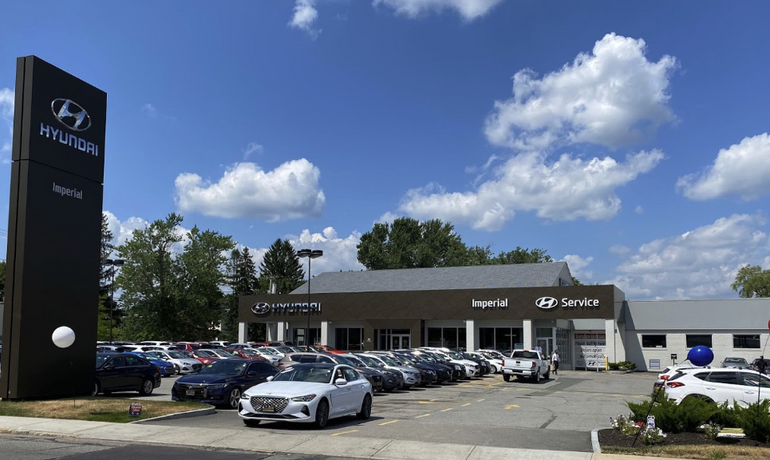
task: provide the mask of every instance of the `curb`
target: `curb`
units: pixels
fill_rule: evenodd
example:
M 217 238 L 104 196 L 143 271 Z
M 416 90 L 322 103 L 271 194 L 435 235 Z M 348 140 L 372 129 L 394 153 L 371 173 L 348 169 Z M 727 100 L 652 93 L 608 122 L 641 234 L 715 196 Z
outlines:
M 209 406 L 208 408 L 200 409 L 189 411 L 170 414 L 155 417 L 129 422 L 127 423 L 132 424 L 140 424 L 144 422 L 176 419 L 187 418 L 206 415 L 210 415 L 216 413 L 216 410 L 214 406 Z
M 591 439 L 592 449 L 594 453 L 602 453 L 601 448 L 598 437 L 598 431 L 606 429 L 610 429 L 610 427 L 599 427 L 601 428 L 596 428 L 591 431 Z

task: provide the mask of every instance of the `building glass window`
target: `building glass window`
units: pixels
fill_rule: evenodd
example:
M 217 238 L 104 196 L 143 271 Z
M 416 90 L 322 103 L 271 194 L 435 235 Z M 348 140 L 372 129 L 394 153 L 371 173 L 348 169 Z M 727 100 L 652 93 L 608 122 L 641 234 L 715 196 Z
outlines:
M 341 350 L 355 351 L 359 351 L 363 350 L 363 328 L 335 328 L 335 341 L 334 348 Z
M 502 352 L 511 350 L 515 348 L 521 348 L 522 344 L 523 328 L 498 327 L 479 327 L 479 348 L 484 349 L 494 349 Z
M 708 334 L 686 334 L 686 348 L 692 348 L 698 346 L 705 346 L 711 348 L 712 346 L 712 335 Z
M 427 347 L 443 347 L 442 332 L 441 328 L 428 328 L 428 340 Z
M 642 348 L 666 348 L 666 335 L 642 335 Z
M 761 348 L 760 345 L 760 339 L 759 335 L 739 335 L 733 334 L 733 348 L 753 348 L 757 349 Z

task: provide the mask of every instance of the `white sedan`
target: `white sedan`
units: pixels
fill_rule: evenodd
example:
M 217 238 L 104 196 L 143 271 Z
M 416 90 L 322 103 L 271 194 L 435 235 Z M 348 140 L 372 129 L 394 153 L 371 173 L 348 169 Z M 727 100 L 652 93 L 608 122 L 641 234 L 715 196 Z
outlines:
M 371 416 L 372 400 L 372 387 L 366 378 L 352 367 L 344 364 L 331 364 L 313 363 L 311 364 L 295 364 L 284 369 L 268 382 L 262 383 L 250 388 L 242 394 L 238 407 L 238 414 L 247 426 L 256 426 L 262 421 L 284 421 L 306 423 L 313 423 L 319 428 L 325 427 L 329 419 L 355 414 L 360 419 L 367 419 Z

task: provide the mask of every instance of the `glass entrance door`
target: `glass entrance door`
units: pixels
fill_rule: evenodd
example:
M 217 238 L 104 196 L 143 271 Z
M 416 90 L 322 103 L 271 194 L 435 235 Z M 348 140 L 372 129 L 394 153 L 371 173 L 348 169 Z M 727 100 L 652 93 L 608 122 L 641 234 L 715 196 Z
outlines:
M 550 357 L 553 351 L 553 338 L 537 338 L 537 347 L 539 347 L 542 355 L 546 358 Z
M 391 337 L 391 346 L 392 344 L 391 350 L 410 348 L 410 335 L 406 334 L 393 334 Z

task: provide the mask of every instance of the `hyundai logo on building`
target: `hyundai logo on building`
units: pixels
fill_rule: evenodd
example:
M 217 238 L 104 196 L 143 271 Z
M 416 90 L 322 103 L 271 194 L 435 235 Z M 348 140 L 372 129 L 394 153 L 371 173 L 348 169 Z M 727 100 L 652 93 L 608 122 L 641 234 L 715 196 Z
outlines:
M 556 298 L 550 297 L 541 297 L 536 300 L 535 303 L 536 306 L 541 309 L 546 310 L 552 309 L 557 307 L 559 302 Z
M 54 115 L 58 121 L 72 130 L 77 131 L 84 131 L 91 127 L 91 121 L 90 117 L 85 109 L 77 103 L 69 99 L 57 98 L 52 101 L 51 108 Z
M 265 302 L 259 302 L 252 305 L 251 309 L 252 313 L 259 316 L 264 315 L 270 312 L 271 310 L 271 305 Z

